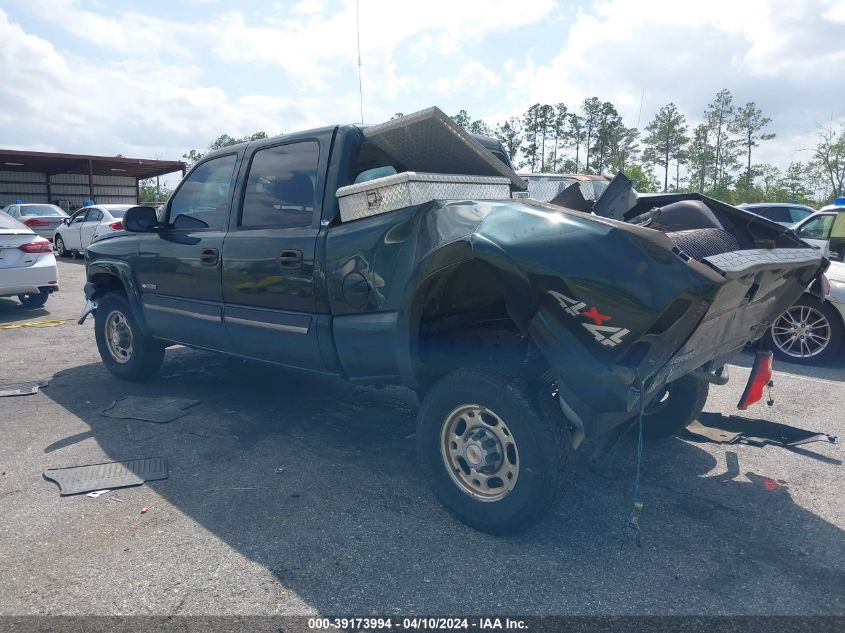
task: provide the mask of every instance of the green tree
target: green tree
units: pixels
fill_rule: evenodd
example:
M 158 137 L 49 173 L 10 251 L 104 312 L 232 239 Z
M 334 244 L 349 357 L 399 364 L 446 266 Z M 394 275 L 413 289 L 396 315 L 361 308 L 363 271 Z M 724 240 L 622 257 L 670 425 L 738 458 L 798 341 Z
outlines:
M 689 161 L 692 168 L 690 176 L 691 184 L 694 184 L 693 189 L 700 193 L 704 193 L 706 189 L 706 181 L 709 174 L 709 170 L 714 162 L 714 154 L 712 146 L 709 139 L 710 132 L 709 127 L 705 124 L 700 124 L 694 129 L 692 140 L 689 147 Z
M 504 123 L 496 126 L 494 132 L 495 136 L 502 144 L 505 148 L 511 160 L 514 164 L 523 139 L 523 129 L 521 120 L 517 117 L 512 117 Z
M 717 93 L 715 100 L 705 110 L 704 117 L 709 129 L 713 144 L 714 167 L 712 184 L 714 192 L 724 191 L 726 185 L 726 171 L 735 161 L 736 157 L 735 144 L 729 136 L 735 114 L 735 109 L 733 103 L 733 96 L 729 90 L 723 89 Z
M 832 124 L 827 128 L 822 129 L 819 133 L 819 142 L 814 151 L 814 157 L 813 164 L 820 176 L 830 188 L 829 198 L 834 198 L 842 196 L 845 189 L 845 121 L 838 131 L 833 128 Z
M 155 203 L 167 200 L 172 192 L 172 189 L 166 185 L 161 185 L 159 178 L 147 178 L 139 181 L 138 190 L 139 192 L 138 203 Z
M 526 145 L 522 147 L 524 159 L 523 166 L 528 166 L 532 172 L 536 172 L 539 158 L 540 147 L 539 143 L 541 122 L 540 119 L 540 111 L 541 105 L 537 103 L 528 108 L 523 118 Z
M 486 136 L 493 136 L 493 131 L 481 118 L 476 120 L 472 121 L 467 129 L 468 132 L 475 134 Z
M 590 153 L 596 131 L 599 126 L 602 114 L 602 102 L 596 97 L 590 97 L 584 101 L 581 108 L 584 131 L 584 143 L 586 152 L 585 163 L 585 171 L 589 173 L 590 167 Z
M 781 182 L 781 187 L 788 196 L 790 200 L 797 200 L 806 203 L 812 201 L 812 192 L 805 184 L 810 181 L 808 166 L 801 162 L 791 162 L 785 173 Z
M 631 163 L 623 172 L 632 182 L 634 189 L 642 193 L 655 192 L 660 185 L 648 169 L 644 169 L 642 165 L 635 163 Z
M 568 129 L 567 136 L 570 147 L 574 147 L 575 153 L 574 167 L 568 167 L 565 165 L 561 167 L 561 171 L 565 173 L 579 173 L 580 165 L 579 161 L 580 155 L 580 149 L 586 140 L 586 136 L 584 126 L 584 118 L 573 112 L 568 116 Z
M 193 149 L 186 153 L 182 157 L 190 168 L 208 153 L 222 148 L 246 142 L 264 139 L 269 136 L 264 132 L 261 131 L 239 138 L 232 137 L 227 134 L 223 134 L 208 145 L 206 151 L 201 152 L 197 150 Z
M 550 171 L 558 171 L 559 165 L 558 151 L 561 145 L 565 146 L 567 135 L 568 107 L 562 102 L 554 105 L 554 112 L 552 122 L 552 134 L 554 143 L 553 154 Z
M 757 147 L 760 141 L 770 140 L 776 137 L 774 133 L 763 133 L 762 130 L 771 122 L 770 118 L 763 116 L 762 111 L 754 102 L 748 102 L 742 107 L 738 109 L 732 122 L 732 131 L 739 135 L 741 139 L 739 144 L 746 149 L 746 169 L 743 179 L 745 188 L 750 189 L 753 183 L 753 176 L 751 162 L 752 148 Z
M 668 191 L 669 177 L 669 170 L 672 160 L 677 160 L 680 164 L 680 155 L 685 145 L 690 141 L 686 133 L 688 129 L 685 116 L 680 112 L 675 104 L 671 102 L 659 110 L 652 121 L 644 128 L 647 134 L 643 140 L 646 148 L 643 154 L 643 158 L 646 164 L 655 167 L 661 167 L 663 172 L 663 192 Z M 676 179 L 680 177 L 678 173 Z
M 621 135 L 621 131 L 624 127 L 621 118 L 613 104 L 609 102 L 602 102 L 600 107 L 595 128 L 593 133 L 594 143 L 592 150 L 593 160 L 591 166 L 596 174 L 604 173 L 610 164 L 610 147 L 613 139 Z
M 462 109 L 455 115 L 451 117 L 453 121 L 466 130 L 468 129 L 471 123 L 471 119 L 466 110 Z

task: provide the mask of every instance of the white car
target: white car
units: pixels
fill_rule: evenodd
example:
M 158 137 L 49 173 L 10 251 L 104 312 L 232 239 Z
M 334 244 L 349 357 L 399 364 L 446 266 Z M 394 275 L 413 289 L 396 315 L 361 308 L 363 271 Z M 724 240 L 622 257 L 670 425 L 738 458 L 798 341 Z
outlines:
M 0 296 L 17 296 L 24 308 L 40 308 L 45 304 L 50 294 L 59 290 L 57 267 L 52 245 L 48 239 L 37 235 L 33 230 L 6 214 L 0 214 Z
M 122 231 L 124 227 L 122 221 L 125 211 L 135 205 L 111 204 L 99 204 L 81 208 L 68 218 L 56 229 L 53 238 L 56 252 L 61 258 L 76 254 L 81 255 L 96 238 L 110 232 Z

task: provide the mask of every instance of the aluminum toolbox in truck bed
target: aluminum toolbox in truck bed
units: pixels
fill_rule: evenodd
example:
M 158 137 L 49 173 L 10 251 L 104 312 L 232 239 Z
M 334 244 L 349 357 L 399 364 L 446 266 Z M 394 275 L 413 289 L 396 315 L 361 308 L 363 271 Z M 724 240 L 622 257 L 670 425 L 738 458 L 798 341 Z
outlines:
M 435 200 L 501 200 L 510 198 L 510 179 L 503 177 L 402 172 L 397 174 L 337 189 L 341 221 L 346 222 L 384 213 Z
M 525 181 L 437 107 L 432 107 L 363 129 L 364 137 L 398 161 L 409 171 L 449 174 L 465 174 L 479 176 L 502 176 L 507 178 L 516 190 L 524 190 L 527 186 Z

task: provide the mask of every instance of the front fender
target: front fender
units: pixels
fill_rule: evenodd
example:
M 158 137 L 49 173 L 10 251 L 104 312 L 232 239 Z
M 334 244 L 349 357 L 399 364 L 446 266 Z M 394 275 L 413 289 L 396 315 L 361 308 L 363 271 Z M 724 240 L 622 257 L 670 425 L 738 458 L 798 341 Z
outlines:
M 94 302 L 105 294 L 119 288 L 124 291 L 137 322 L 143 333 L 148 334 L 149 332 L 142 309 L 140 289 L 132 273 L 129 263 L 120 260 L 98 259 L 87 264 L 86 271 L 88 282 L 85 287 L 86 300 Z

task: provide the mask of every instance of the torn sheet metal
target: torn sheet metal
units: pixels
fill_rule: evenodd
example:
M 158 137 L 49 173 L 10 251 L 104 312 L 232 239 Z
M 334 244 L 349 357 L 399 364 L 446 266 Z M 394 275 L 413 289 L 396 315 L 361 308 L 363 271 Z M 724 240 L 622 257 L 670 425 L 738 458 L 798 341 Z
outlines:
M 31 395 L 36 393 L 41 388 L 45 387 L 49 384 L 49 380 L 41 380 L 39 381 L 33 381 L 5 384 L 0 385 L 0 397 L 4 397 L 26 395 Z
M 66 496 L 96 491 L 140 485 L 147 481 L 168 479 L 169 471 L 167 460 L 162 457 L 153 457 L 117 462 L 113 462 L 62 468 L 48 469 L 42 474 L 44 478 L 54 482 L 59 486 L 61 496 Z
M 41 320 L 31 321 L 12 323 L 0 324 L 0 330 L 7 330 L 21 328 L 40 328 L 51 327 L 63 324 L 71 320 L 72 319 L 45 319 Z
M 187 399 L 167 397 L 150 397 L 128 396 L 113 403 L 102 412 L 103 416 L 121 419 L 134 419 L 158 423 L 166 423 L 184 416 L 188 414 L 188 408 L 198 405 L 200 401 Z
M 702 413 L 697 420 L 688 426 L 686 431 L 698 437 L 712 442 L 728 444 L 741 443 L 757 446 L 763 446 L 768 444 L 787 447 L 792 447 L 819 441 L 833 444 L 837 443 L 837 437 L 829 434 L 806 430 L 795 427 L 766 420 L 745 418 L 733 415 L 729 416 L 713 413 Z
M 515 189 L 526 190 L 527 183 L 437 107 L 432 107 L 363 129 L 364 137 L 403 165 L 409 171 L 449 174 L 460 174 L 480 176 L 502 176 L 508 178 Z

